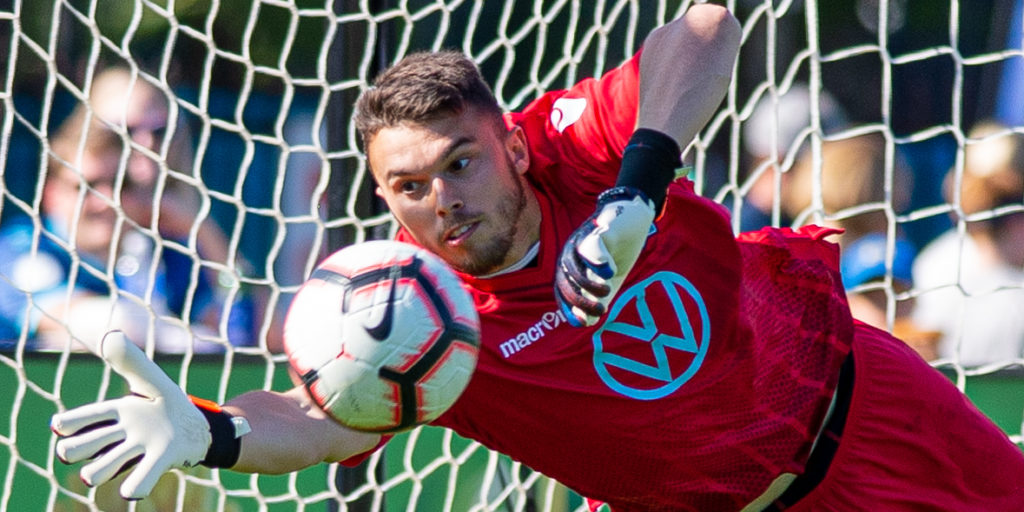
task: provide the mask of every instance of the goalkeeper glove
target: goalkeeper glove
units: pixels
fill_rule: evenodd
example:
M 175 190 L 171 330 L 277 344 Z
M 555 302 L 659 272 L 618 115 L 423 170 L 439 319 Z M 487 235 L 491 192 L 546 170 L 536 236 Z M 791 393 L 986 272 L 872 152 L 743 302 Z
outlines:
M 576 326 L 593 325 L 604 312 L 638 258 L 648 236 L 653 230 L 653 220 L 665 201 L 666 188 L 675 177 L 675 170 L 680 164 L 680 146 L 669 136 L 656 130 L 641 128 L 635 131 L 625 149 L 616 187 L 603 192 L 598 198 L 597 211 L 570 236 L 561 254 L 555 278 L 556 299 L 570 323 Z
M 627 187 L 616 187 L 603 192 L 598 199 L 597 211 L 571 235 L 561 254 L 555 278 L 557 301 L 570 322 L 576 326 L 593 325 L 604 312 L 636 261 L 652 228 L 655 215 L 655 206 L 641 191 Z
M 80 469 L 80 477 L 89 486 L 100 485 L 135 466 L 120 487 L 120 495 L 126 499 L 141 499 L 148 495 L 162 475 L 173 468 L 190 468 L 202 462 L 209 465 L 211 442 L 222 439 L 223 424 L 212 418 L 220 418 L 232 424 L 226 413 L 208 410 L 209 406 L 195 403 L 154 363 L 119 330 L 105 334 L 96 352 L 111 368 L 128 382 L 131 394 L 121 398 L 86 405 L 54 415 L 51 420 L 51 428 L 60 438 L 56 444 L 56 454 L 63 463 L 92 460 Z M 240 442 L 236 441 L 232 459 L 220 465 L 233 465 L 237 457 Z M 211 430 L 211 425 L 222 425 Z

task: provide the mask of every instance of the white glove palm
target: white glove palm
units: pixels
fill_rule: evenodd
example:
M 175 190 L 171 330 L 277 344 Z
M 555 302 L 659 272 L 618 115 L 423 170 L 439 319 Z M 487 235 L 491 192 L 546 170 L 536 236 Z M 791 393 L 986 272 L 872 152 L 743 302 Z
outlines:
M 51 429 L 61 437 L 56 444 L 56 455 L 67 464 L 89 459 L 94 459 L 80 469 L 80 476 L 87 485 L 94 486 L 107 482 L 121 472 L 135 466 L 120 488 L 121 495 L 126 499 L 141 499 L 149 494 L 160 477 L 172 468 L 186 468 L 195 466 L 204 458 L 211 443 L 210 425 L 203 415 L 180 388 L 154 363 L 118 330 L 106 334 L 100 343 L 97 352 L 112 369 L 126 379 L 133 394 L 124 397 L 83 406 L 52 416 Z
M 616 187 L 601 194 L 598 201 L 597 211 L 571 235 L 561 255 L 555 279 L 556 297 L 571 323 L 575 325 L 593 325 L 606 310 L 608 305 L 637 260 L 649 234 L 655 215 L 653 204 L 638 191 L 624 187 Z

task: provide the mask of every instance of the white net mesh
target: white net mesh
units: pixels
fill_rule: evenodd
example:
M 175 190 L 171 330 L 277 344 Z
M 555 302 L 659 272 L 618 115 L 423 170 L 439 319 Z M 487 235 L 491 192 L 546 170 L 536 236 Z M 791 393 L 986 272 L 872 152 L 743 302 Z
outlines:
M 443 430 L 426 428 L 401 436 L 354 471 L 327 464 L 285 476 L 253 476 L 199 469 L 167 475 L 151 499 L 129 505 L 116 498 L 116 483 L 90 490 L 54 458 L 46 421 L 56 410 L 123 393 L 123 385 L 81 345 L 112 326 L 127 329 L 190 393 L 221 401 L 248 389 L 283 389 L 291 384 L 280 351 L 280 319 L 291 295 L 330 248 L 391 233 L 392 220 L 374 196 L 348 119 L 352 102 L 380 68 L 412 50 L 458 47 L 477 60 L 503 105 L 515 110 L 539 94 L 606 70 L 634 52 L 648 31 L 683 12 L 693 2 L 665 0 L 404 1 L 306 0 L 18 0 L 0 3 L 2 215 L 0 238 L 0 390 L 0 410 L 10 419 L 0 425 L 0 510 L 584 510 L 579 497 L 532 471 Z M 735 230 L 816 222 L 841 224 L 852 293 L 863 315 L 897 332 L 943 369 L 1019 443 L 1023 403 L 1018 397 L 1024 328 L 1024 199 L 1022 151 L 1005 149 L 1024 137 L 1021 0 L 914 2 L 908 0 L 782 1 L 728 0 L 745 30 L 734 82 L 719 112 L 686 154 L 700 191 L 731 208 Z

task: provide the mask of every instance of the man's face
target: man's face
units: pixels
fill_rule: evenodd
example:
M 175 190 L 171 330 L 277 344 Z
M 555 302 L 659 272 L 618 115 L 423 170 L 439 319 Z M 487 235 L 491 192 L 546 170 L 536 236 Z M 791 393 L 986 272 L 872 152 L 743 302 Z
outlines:
M 158 91 L 147 83 L 139 80 L 131 90 L 118 91 L 106 90 L 106 95 L 94 96 L 92 105 L 98 117 L 108 123 L 125 127 L 133 143 L 159 154 L 166 133 L 168 121 L 168 104 Z M 136 187 L 149 194 L 155 186 L 159 172 L 158 162 L 138 150 L 132 150 L 128 162 L 126 187 Z M 117 84 L 126 89 L 129 85 L 129 81 Z
M 114 186 L 118 170 L 118 154 L 113 152 L 102 154 L 84 151 L 79 166 L 81 177 L 71 168 L 60 166 L 54 170 L 55 174 L 48 179 L 44 196 L 44 207 L 53 220 L 70 235 L 72 229 L 76 230 L 75 244 L 79 250 L 103 257 L 110 248 L 118 213 L 112 207 Z M 88 186 L 83 196 L 81 189 Z
M 524 136 L 520 130 L 506 131 L 490 118 L 471 108 L 465 112 L 423 124 L 405 123 L 380 130 L 370 141 L 367 150 L 367 157 L 378 186 L 378 193 L 388 204 L 391 211 L 418 243 L 440 256 L 457 270 L 473 275 L 483 275 L 503 268 L 519 260 L 539 237 L 539 210 L 534 196 L 526 190 L 523 176 L 529 164 Z

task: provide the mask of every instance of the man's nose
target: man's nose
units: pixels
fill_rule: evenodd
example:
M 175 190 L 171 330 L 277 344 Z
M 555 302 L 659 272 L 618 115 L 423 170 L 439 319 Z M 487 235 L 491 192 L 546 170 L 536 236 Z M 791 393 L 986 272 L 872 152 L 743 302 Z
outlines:
M 438 215 L 444 216 L 454 212 L 462 208 L 464 204 L 459 188 L 451 182 L 442 178 L 435 178 L 432 183 L 433 191 L 436 202 L 436 207 Z
M 83 200 L 83 211 L 90 213 L 101 212 L 112 208 L 114 195 L 112 186 L 105 184 L 101 184 L 87 190 Z

